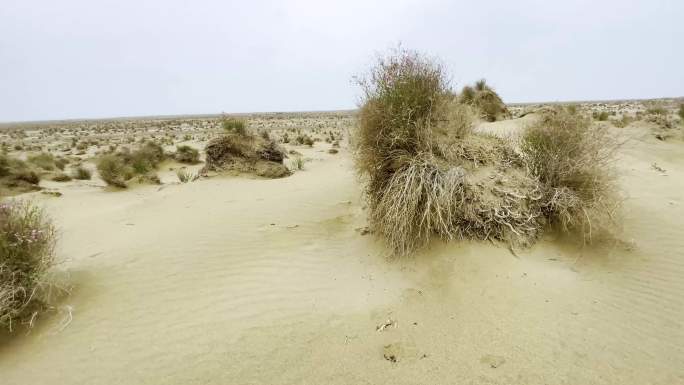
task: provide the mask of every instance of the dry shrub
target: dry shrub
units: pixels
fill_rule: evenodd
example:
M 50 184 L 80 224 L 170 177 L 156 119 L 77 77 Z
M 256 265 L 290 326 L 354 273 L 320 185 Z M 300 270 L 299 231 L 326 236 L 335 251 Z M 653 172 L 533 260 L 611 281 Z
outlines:
M 177 146 L 176 153 L 173 155 L 177 162 L 183 163 L 194 164 L 199 162 L 199 151 L 191 146 L 186 145 Z
M 539 235 L 542 219 L 537 181 L 520 172 L 521 161 L 510 146 L 499 138 L 472 134 L 473 107 L 454 98 L 441 67 L 413 52 L 399 51 L 385 58 L 381 58 L 366 78 L 360 81 L 365 95 L 358 117 L 358 126 L 354 136 L 355 160 L 360 174 L 368 178 L 365 194 L 369 205 L 371 225 L 382 235 L 396 255 L 404 255 L 424 245 L 434 234 L 446 240 L 466 238 L 504 240 L 519 244 L 527 244 Z
M 225 171 L 230 170 L 240 172 L 254 173 L 260 176 L 271 178 L 277 178 L 288 176 L 291 172 L 282 164 L 286 155 L 273 139 L 264 140 L 261 136 L 254 135 L 249 132 L 244 133 L 230 133 L 209 141 L 205 148 L 206 156 L 206 162 L 203 172 L 212 171 Z
M 499 95 L 482 79 L 476 82 L 474 87 L 468 86 L 463 87 L 459 99 L 460 102 L 474 107 L 478 109 L 481 117 L 487 121 L 491 122 L 509 114 L 508 110 Z
M 87 169 L 82 166 L 78 166 L 72 170 L 72 178 L 79 180 L 87 180 L 91 179 L 91 174 L 90 170 Z
M 136 176 L 139 182 L 151 182 L 159 185 L 159 180 L 154 171 L 165 158 L 164 152 L 161 146 L 155 143 L 149 142 L 134 151 L 124 151 L 114 154 L 107 154 L 101 157 L 97 163 L 97 169 L 102 179 L 109 185 L 123 188 L 127 188 L 127 181 Z
M 611 226 L 612 217 L 617 206 L 616 189 L 612 164 L 617 145 L 605 126 L 594 126 L 589 119 L 579 114 L 571 114 L 561 108 L 543 114 L 538 121 L 526 129 L 521 142 L 521 150 L 532 175 L 538 178 L 544 188 L 545 198 L 544 209 L 551 222 L 557 224 L 564 231 L 579 230 L 590 238 L 593 230 L 599 228 L 607 231 Z
M 0 154 L 0 184 L 1 190 L 7 189 L 7 193 L 19 193 L 37 190 L 41 188 L 37 187 L 40 180 L 39 175 L 35 172 L 31 166 L 22 160 L 11 157 L 4 154 Z M 4 191 L 0 191 L 1 196 Z
M 41 292 L 44 287 L 45 273 L 54 265 L 55 230 L 50 220 L 45 215 L 42 210 L 27 202 L 12 202 L 0 204 L 0 327 L 7 328 L 11 331 L 15 322 L 27 320 L 31 323 L 36 314 L 46 305 Z

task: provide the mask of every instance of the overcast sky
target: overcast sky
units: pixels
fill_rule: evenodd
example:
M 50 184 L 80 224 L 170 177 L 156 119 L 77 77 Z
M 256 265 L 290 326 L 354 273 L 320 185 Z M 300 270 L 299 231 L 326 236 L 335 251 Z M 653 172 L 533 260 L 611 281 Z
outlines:
M 0 121 L 232 112 L 320 110 L 355 108 L 360 91 L 350 79 L 367 69 L 376 53 L 398 45 L 438 57 L 447 66 L 457 87 L 483 77 L 509 102 L 684 96 L 684 0 L 509 0 L 489 1 L 372 0 L 194 1 L 170 0 L 0 0 Z

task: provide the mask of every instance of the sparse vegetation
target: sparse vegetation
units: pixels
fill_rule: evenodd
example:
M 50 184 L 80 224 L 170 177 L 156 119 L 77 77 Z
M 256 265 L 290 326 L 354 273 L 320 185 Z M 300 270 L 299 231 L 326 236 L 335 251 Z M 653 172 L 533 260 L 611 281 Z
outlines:
M 617 205 L 616 192 L 612 171 L 612 161 L 617 146 L 605 127 L 593 126 L 587 118 L 577 114 L 571 114 L 559 108 L 544 114 L 537 123 L 527 128 L 522 139 L 521 148 L 526 162 L 531 172 L 542 183 L 544 198 L 543 212 L 554 223 L 559 225 L 563 231 L 579 230 L 590 238 L 593 231 L 601 227 L 610 227 L 610 221 Z
M 365 193 L 368 204 L 371 227 L 383 237 L 396 255 L 404 255 L 426 244 L 433 235 L 446 240 L 463 238 L 497 240 L 517 245 L 529 245 L 537 239 L 548 221 L 560 224 L 563 230 L 583 229 L 591 237 L 591 228 L 602 214 L 611 214 L 611 194 L 614 190 L 609 169 L 613 147 L 604 129 L 590 130 L 588 121 L 582 115 L 555 111 L 525 133 L 522 158 L 505 139 L 471 132 L 473 113 L 469 108 L 476 108 L 477 95 L 489 89 L 483 80 L 455 99 L 441 66 L 413 52 L 399 51 L 380 60 L 360 83 L 364 91 L 364 99 L 358 115 L 358 127 L 354 136 L 356 166 L 367 181 Z
M 178 178 L 181 183 L 186 183 L 194 181 L 198 179 L 199 175 L 198 174 L 194 174 L 184 169 L 180 169 L 176 171 L 176 174 Z
M 206 160 L 204 171 L 219 171 L 230 170 L 240 172 L 254 173 L 261 176 L 275 178 L 289 175 L 289 171 L 283 164 L 283 160 L 286 156 L 283 150 L 272 139 L 266 140 L 260 136 L 247 132 L 242 133 L 232 132 L 211 140 L 205 148 Z
M 79 180 L 87 180 L 91 179 L 91 172 L 87 169 L 82 166 L 78 166 L 72 170 L 72 178 Z
M 51 154 L 42 152 L 42 153 L 32 155 L 28 157 L 28 162 L 33 164 L 43 170 L 51 171 L 57 168 L 54 156 Z
M 20 193 L 39 189 L 38 185 L 40 178 L 30 165 L 23 161 L 9 156 L 5 154 L 0 154 L 0 188 L 0 195 L 11 193 Z
M 593 118 L 596 120 L 600 121 L 604 121 L 608 120 L 609 116 L 608 112 L 606 111 L 594 111 L 592 114 Z
M 126 164 L 122 158 L 113 154 L 109 154 L 101 157 L 97 163 L 97 169 L 102 179 L 109 185 L 123 188 L 127 187 L 126 180 L 130 179 L 134 174 L 132 168 Z
M 59 173 L 52 177 L 52 180 L 58 182 L 67 182 L 72 180 L 72 178 L 68 175 L 64 173 Z
M 178 146 L 174 157 L 177 161 L 183 163 L 194 164 L 199 162 L 199 151 L 191 146 L 186 145 Z
M 289 168 L 292 170 L 296 170 L 300 171 L 304 169 L 304 164 L 305 162 L 302 156 L 293 156 L 293 157 L 289 159 Z
M 221 123 L 222 127 L 225 131 L 242 135 L 246 133 L 247 125 L 246 121 L 241 119 L 229 117 L 224 116 Z
M 38 313 L 47 305 L 42 291 L 45 284 L 45 274 L 54 265 L 55 230 L 50 220 L 45 215 L 42 210 L 29 203 L 23 202 L 0 203 L 0 327 L 6 328 L 12 331 L 18 322 L 32 323 Z

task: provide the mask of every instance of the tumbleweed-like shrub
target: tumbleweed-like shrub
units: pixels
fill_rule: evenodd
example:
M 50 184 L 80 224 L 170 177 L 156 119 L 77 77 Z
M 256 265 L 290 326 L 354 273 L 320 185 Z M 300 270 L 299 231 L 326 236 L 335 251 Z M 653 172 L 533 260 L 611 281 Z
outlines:
M 46 304 L 43 299 L 43 294 L 45 274 L 54 265 L 55 230 L 50 220 L 41 209 L 27 202 L 6 202 L 0 204 L 0 327 L 12 330 L 16 322 L 27 321 L 31 323 L 33 319 Z

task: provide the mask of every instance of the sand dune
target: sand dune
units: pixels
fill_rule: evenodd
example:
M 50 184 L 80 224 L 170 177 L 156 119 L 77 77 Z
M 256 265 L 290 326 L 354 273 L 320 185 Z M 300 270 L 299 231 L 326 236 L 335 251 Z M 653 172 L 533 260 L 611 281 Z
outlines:
M 62 232 L 58 253 L 76 291 L 62 304 L 63 312 L 43 321 L 27 335 L 16 336 L 0 344 L 1 384 L 469 384 L 684 384 L 684 195 L 684 146 L 680 141 L 658 142 L 643 126 L 632 125 L 620 133 L 626 139 L 617 164 L 625 197 L 623 241 L 582 247 L 551 235 L 529 250 L 516 250 L 517 258 L 507 248 L 479 242 L 439 243 L 409 259 L 387 261 L 381 241 L 358 230 L 366 225 L 360 187 L 347 149 L 334 156 L 323 151 L 320 144 L 302 153 L 313 160 L 289 179 L 268 180 L 221 176 L 186 184 L 141 187 L 110 194 L 89 183 L 75 182 L 62 189 L 62 198 L 32 195 L 52 214 Z M 482 131 L 515 131 L 525 122 L 525 118 L 480 126 Z M 62 328 L 68 307 L 72 309 L 73 320 Z M 666 170 L 664 174 L 651 167 L 653 163 Z

